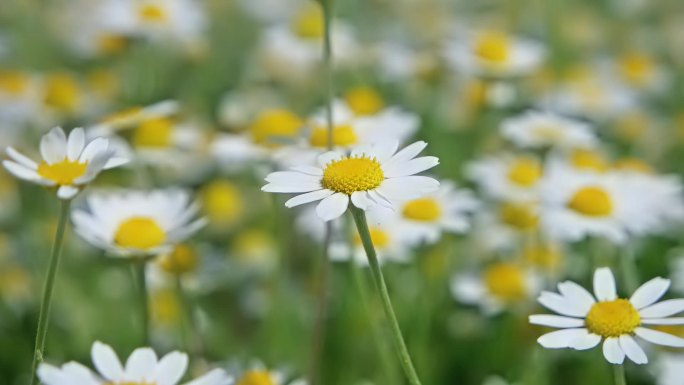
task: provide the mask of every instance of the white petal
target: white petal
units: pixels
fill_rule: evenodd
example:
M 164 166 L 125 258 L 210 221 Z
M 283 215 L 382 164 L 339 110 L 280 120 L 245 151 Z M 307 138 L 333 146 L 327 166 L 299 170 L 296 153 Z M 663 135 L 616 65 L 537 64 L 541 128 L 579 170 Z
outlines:
M 571 347 L 576 350 L 587 350 L 595 347 L 602 341 L 602 337 L 596 334 L 592 334 L 587 331 L 586 335 L 576 339 Z
M 315 176 L 319 176 L 319 177 L 323 175 L 323 171 L 319 168 L 311 166 L 296 166 L 291 168 L 293 169 L 291 170 L 306 174 Z
M 38 165 L 36 162 L 21 153 L 12 147 L 7 147 L 6 152 L 10 158 L 21 165 L 34 170 L 37 169 Z
M 91 351 L 91 358 L 95 367 L 101 375 L 103 377 L 108 380 L 115 382 L 121 379 L 124 373 L 123 368 L 116 354 L 111 347 L 98 341 L 93 344 Z
M 317 183 L 322 179 L 318 176 L 313 176 L 308 174 L 304 174 L 299 172 L 287 171 L 281 171 L 277 172 L 273 172 L 266 176 L 265 181 L 271 183 L 295 184 L 302 183 Z
M 184 385 L 229 385 L 233 383 L 233 379 L 222 369 L 215 369 L 202 376 Z
M 595 271 L 593 282 L 595 295 L 599 301 L 611 301 L 617 299 L 615 279 L 610 269 L 608 268 L 600 268 Z
M 540 295 L 538 299 L 539 303 L 545 307 L 559 314 L 574 317 L 583 317 L 588 313 L 584 309 L 568 299 L 556 293 L 544 291 Z
M 152 376 L 151 381 L 157 385 L 176 385 L 182 377 L 187 369 L 188 363 L 188 357 L 186 354 L 175 351 L 164 356 L 159 362 Z
M 642 318 L 642 324 L 649 325 L 684 325 L 684 317 L 673 317 L 669 318 Z
M 316 210 L 319 217 L 325 221 L 328 221 L 337 218 L 343 214 L 347 209 L 349 201 L 349 197 L 345 194 L 341 193 L 337 193 L 324 199 L 317 205 Z
M 323 189 L 299 195 L 292 198 L 285 202 L 285 207 L 291 208 L 299 205 L 308 203 L 320 200 L 334 194 L 332 190 Z
M 642 318 L 657 318 L 668 317 L 673 315 L 684 311 L 684 299 L 674 299 L 660 302 L 647 307 L 640 310 L 639 313 Z
M 57 195 L 59 199 L 65 200 L 69 200 L 75 197 L 78 193 L 80 191 L 79 188 L 69 185 L 61 185 L 57 191 Z
M 607 338 L 603 345 L 603 354 L 607 361 L 613 364 L 622 364 L 624 361 L 625 353 L 622 349 L 617 338 Z
M 630 301 L 634 307 L 638 310 L 653 304 L 661 298 L 670 287 L 670 280 L 657 277 L 640 286 L 634 293 L 630 299 Z
M 20 179 L 38 183 L 43 179 L 34 169 L 27 168 L 27 167 L 15 162 L 7 160 L 4 160 L 2 163 L 5 168 L 12 174 L 16 177 Z
M 407 200 L 416 199 L 424 196 L 439 189 L 439 182 L 433 178 L 422 176 L 409 176 L 405 177 L 401 177 L 388 179 L 382 182 L 381 186 L 376 190 L 390 200 Z
M 639 337 L 645 340 L 654 344 L 665 346 L 673 347 L 677 347 L 681 348 L 684 347 L 684 339 L 667 333 L 647 328 L 640 327 L 635 330 L 635 334 Z
M 374 201 L 373 201 L 368 197 L 368 193 L 365 191 L 356 191 L 351 196 L 351 200 L 354 205 L 355 206 L 363 210 L 367 210 L 370 207 L 374 205 Z
M 140 381 L 149 378 L 157 364 L 157 357 L 154 351 L 149 348 L 138 348 L 131 354 L 126 363 L 125 370 L 125 379 L 131 381 Z
M 644 364 L 648 363 L 648 359 L 642 348 L 641 348 L 631 336 L 627 335 L 621 335 L 619 338 L 619 342 L 622 349 L 625 353 L 628 358 L 637 364 Z
M 41 382 L 46 385 L 66 385 L 69 380 L 62 372 L 59 368 L 48 364 L 40 364 L 37 371 L 37 375 Z
M 423 141 L 418 141 L 406 147 L 397 153 L 391 158 L 387 162 L 383 163 L 383 168 L 386 164 L 388 166 L 397 163 L 402 163 L 414 158 L 417 155 L 427 146 L 427 143 Z
M 319 165 L 323 168 L 325 168 L 329 163 L 333 161 L 338 160 L 344 157 L 344 155 L 338 152 L 334 151 L 328 151 L 318 156 L 317 161 Z
M 81 385 L 99 385 L 99 382 L 94 375 L 88 368 L 83 365 L 79 363 L 74 362 L 70 362 L 62 366 L 62 372 L 68 376 L 72 382 Z
M 103 169 L 107 170 L 119 167 L 126 164 L 130 161 L 128 158 L 115 156 L 115 157 L 110 158 L 104 166 Z
M 571 281 L 566 281 L 558 284 L 558 288 L 560 292 L 564 297 L 575 305 L 577 309 L 583 311 L 585 316 L 596 302 L 596 301 L 589 291 L 576 283 Z
M 425 157 L 416 158 L 409 161 L 400 163 L 396 162 L 382 167 L 385 177 L 389 178 L 407 176 L 416 174 L 434 167 L 440 163 L 437 157 L 429 156 Z
M 578 341 L 585 339 L 588 334 L 588 330 L 583 328 L 579 328 L 575 329 L 563 329 L 545 334 L 538 338 L 537 342 L 544 347 L 550 349 L 571 348 L 576 345 Z
M 92 141 L 86 146 L 81 154 L 79 161 L 84 162 L 89 161 L 99 153 L 102 152 L 107 151 L 109 147 L 109 140 L 102 137 L 98 137 Z
M 274 183 L 270 183 L 264 186 L 260 189 L 265 192 L 282 193 L 304 193 L 322 189 L 320 183 L 308 183 L 296 184 Z
M 381 163 L 381 164 L 390 158 L 397 151 L 399 144 L 399 140 L 386 140 L 388 141 L 383 141 L 374 145 L 373 149 L 373 153 L 377 161 Z
M 83 128 L 74 128 L 70 133 L 68 138 L 67 147 L 67 156 L 69 160 L 74 161 L 78 159 L 85 146 L 85 136 Z
M 553 315 L 532 315 L 528 317 L 531 324 L 560 328 L 578 328 L 584 326 L 584 320 L 580 319 Z
M 40 149 L 41 155 L 46 162 L 50 164 L 59 162 L 65 159 L 66 155 L 67 140 L 64 131 L 59 127 L 55 127 L 42 137 L 40 145 Z

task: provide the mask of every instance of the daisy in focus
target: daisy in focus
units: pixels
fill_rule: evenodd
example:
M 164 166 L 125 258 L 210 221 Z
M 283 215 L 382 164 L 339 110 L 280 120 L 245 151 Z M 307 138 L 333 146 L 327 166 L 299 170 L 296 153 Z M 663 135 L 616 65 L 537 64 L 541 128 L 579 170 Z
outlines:
M 110 148 L 108 139 L 98 138 L 86 143 L 84 129 L 78 128 L 72 130 L 68 137 L 61 127 L 55 127 L 42 137 L 40 145 L 41 161 L 37 163 L 11 147 L 6 149 L 8 155 L 11 159 L 3 161 L 3 166 L 11 173 L 18 178 L 44 186 L 55 188 L 60 199 L 68 200 L 73 198 L 103 170 L 117 167 L 126 163 L 127 159 L 114 156 L 114 151 Z
M 268 182 L 261 191 L 279 193 L 300 193 L 285 203 L 288 208 L 311 202 L 320 201 L 316 209 L 318 216 L 326 222 L 340 216 L 347 210 L 350 200 L 355 207 L 365 210 L 377 205 L 394 207 L 401 201 L 416 199 L 439 189 L 439 182 L 433 178 L 415 175 L 436 166 L 439 162 L 438 158 L 430 156 L 415 158 L 428 145 L 424 142 L 416 142 L 397 152 L 399 142 L 393 141 L 355 148 L 350 155 L 334 151 L 327 152 L 319 156 L 317 166 L 298 166 L 289 171 L 271 173 L 264 179 Z
M 87 208 L 74 210 L 72 218 L 76 232 L 84 239 L 93 245 L 120 257 L 155 256 L 170 252 L 174 246 L 191 236 L 206 224 L 206 218 L 195 219 L 200 208 L 198 204 L 192 202 L 189 194 L 180 190 L 160 190 L 148 192 L 128 190 L 122 191 L 98 192 L 89 195 L 86 200 Z
M 44 385 L 127 385 L 140 384 L 177 385 L 188 369 L 188 356 L 184 353 L 176 351 L 167 354 L 159 359 L 154 351 L 150 348 L 137 348 L 129 357 L 124 366 L 112 348 L 100 342 L 94 342 L 91 351 L 91 357 L 97 373 L 83 365 L 73 361 L 58 367 L 47 364 L 41 364 L 38 370 L 38 377 Z M 215 369 L 184 385 L 228 385 L 233 383 L 233 379 L 222 369 Z
M 501 126 L 501 135 L 520 148 L 590 148 L 597 144 L 597 139 L 589 125 L 583 122 L 563 117 L 550 112 L 529 111 L 523 114 L 506 119 Z
M 609 268 L 600 268 L 595 271 L 593 279 L 594 296 L 575 282 L 567 281 L 558 284 L 559 293 L 545 291 L 539 296 L 539 301 L 543 306 L 561 315 L 531 315 L 528 320 L 533 324 L 563 329 L 540 336 L 538 341 L 543 347 L 551 349 L 570 348 L 577 350 L 585 350 L 593 348 L 603 341 L 603 354 L 607 361 L 613 364 L 622 364 L 626 358 L 638 364 L 646 364 L 648 359 L 644 351 L 636 341 L 635 337 L 657 345 L 673 347 L 684 347 L 684 339 L 667 333 L 650 328 L 648 326 L 684 324 L 684 317 L 670 317 L 684 311 L 684 300 L 677 299 L 658 302 L 670 286 L 670 280 L 657 277 L 641 285 L 629 299 L 618 298 L 614 275 Z

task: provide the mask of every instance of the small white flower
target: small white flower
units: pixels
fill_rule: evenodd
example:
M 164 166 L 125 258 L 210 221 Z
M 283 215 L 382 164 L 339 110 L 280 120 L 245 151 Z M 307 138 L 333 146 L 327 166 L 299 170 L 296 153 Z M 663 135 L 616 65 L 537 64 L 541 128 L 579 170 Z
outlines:
M 43 136 L 40 145 L 42 161 L 37 163 L 11 147 L 6 150 L 11 160 L 3 160 L 3 166 L 11 173 L 21 179 L 45 186 L 57 188 L 57 196 L 61 199 L 72 199 L 82 188 L 93 180 L 104 169 L 110 169 L 125 164 L 127 159 L 114 156 L 114 151 L 110 148 L 108 139 L 98 138 L 86 143 L 85 134 L 82 128 L 73 129 L 68 138 L 61 127 L 56 127 Z
M 594 147 L 598 140 L 588 124 L 549 112 L 529 111 L 524 114 L 507 119 L 502 123 L 501 130 L 502 136 L 522 148 L 546 148 L 550 147 L 561 148 L 587 148 Z
M 417 198 L 437 190 L 440 183 L 431 177 L 413 175 L 436 166 L 439 162 L 437 158 L 432 156 L 415 158 L 428 144 L 424 142 L 415 142 L 397 153 L 398 144 L 395 140 L 374 145 L 357 147 L 348 155 L 334 151 L 327 152 L 318 157 L 318 166 L 296 166 L 290 171 L 270 173 L 266 178 L 267 184 L 261 189 L 266 192 L 285 193 L 303 193 L 285 202 L 287 207 L 293 207 L 303 204 L 321 200 L 317 207 L 318 216 L 327 221 L 339 217 L 346 211 L 350 200 L 356 207 L 365 210 L 377 205 L 395 207 L 398 202 Z
M 123 190 L 125 191 L 96 192 L 87 197 L 87 209 L 75 210 L 72 214 L 75 230 L 80 236 L 93 245 L 120 256 L 158 255 L 170 251 L 171 247 L 188 238 L 206 224 L 206 218 L 194 219 L 199 209 L 199 204 L 191 202 L 189 194 L 179 190 L 160 190 L 148 192 Z
M 647 327 L 658 325 L 684 325 L 684 317 L 670 317 L 684 310 L 684 299 L 676 299 L 657 302 L 671 286 L 669 280 L 658 277 L 647 282 L 637 289 L 629 299 L 618 298 L 614 276 L 609 268 L 600 268 L 595 271 L 593 280 L 594 296 L 575 282 L 567 281 L 558 284 L 559 293 L 545 291 L 539 296 L 539 301 L 543 306 L 561 315 L 533 315 L 528 319 L 533 324 L 563 329 L 540 336 L 538 341 L 543 347 L 551 349 L 570 348 L 577 350 L 585 350 L 593 348 L 603 341 L 603 354 L 607 361 L 613 364 L 623 364 L 625 357 L 638 364 L 644 364 L 648 362 L 647 356 L 634 337 L 659 345 L 674 347 L 684 347 L 684 339 Z
M 43 385 L 145 385 L 149 384 L 160 385 L 176 385 L 185 374 L 188 364 L 188 356 L 184 353 L 176 351 L 167 354 L 159 359 L 154 351 L 149 348 L 138 348 L 129 356 L 124 367 L 112 347 L 96 341 L 91 348 L 91 358 L 98 373 L 95 373 L 85 366 L 76 362 L 70 362 L 58 367 L 47 364 L 40 364 L 37 374 Z M 234 381 L 221 369 L 216 369 L 184 385 L 230 385 Z
M 543 176 L 543 166 L 540 160 L 530 155 L 521 155 L 503 154 L 495 156 L 490 156 L 473 162 L 467 165 L 465 170 L 467 177 L 478 185 L 484 194 L 492 198 L 517 201 L 523 200 L 527 201 L 536 199 L 540 182 Z

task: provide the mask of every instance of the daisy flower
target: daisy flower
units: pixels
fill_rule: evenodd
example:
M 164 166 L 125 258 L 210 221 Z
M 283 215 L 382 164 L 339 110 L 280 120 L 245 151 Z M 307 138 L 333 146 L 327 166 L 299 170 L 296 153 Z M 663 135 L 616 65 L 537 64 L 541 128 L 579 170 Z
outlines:
M 319 156 L 317 166 L 298 166 L 289 171 L 271 173 L 264 179 L 268 182 L 261 191 L 279 193 L 302 193 L 284 203 L 287 208 L 321 200 L 316 209 L 319 217 L 326 221 L 339 217 L 346 211 L 350 200 L 355 207 L 366 210 L 378 204 L 394 208 L 400 201 L 414 199 L 435 191 L 439 188 L 439 182 L 433 178 L 414 175 L 433 167 L 439 163 L 438 158 L 430 156 L 415 158 L 428 144 L 424 142 L 416 142 L 398 152 L 398 144 L 395 140 L 374 145 L 357 147 L 348 155 L 335 151 L 327 152 Z
M 550 112 L 529 111 L 524 114 L 507 119 L 502 123 L 501 130 L 502 136 L 521 148 L 546 148 L 550 147 L 565 148 L 591 148 L 597 144 L 597 139 L 589 125 L 583 122 L 563 117 Z
M 41 364 L 37 374 L 42 383 L 46 385 L 128 385 L 139 384 L 176 385 L 185 374 L 188 366 L 188 356 L 184 353 L 176 351 L 167 354 L 159 359 L 154 351 L 150 348 L 137 348 L 129 357 L 124 366 L 112 348 L 100 342 L 94 342 L 91 351 L 91 358 L 97 372 L 93 372 L 88 367 L 76 362 L 70 362 L 58 367 L 47 364 Z M 228 376 L 223 369 L 215 369 L 184 385 L 228 385 L 233 383 L 233 379 Z
M 57 188 L 57 197 L 66 200 L 71 199 L 86 185 L 92 181 L 104 169 L 110 169 L 125 164 L 128 159 L 115 157 L 107 139 L 98 138 L 86 143 L 85 134 L 83 128 L 76 128 L 67 136 L 61 127 L 55 127 L 42 137 L 40 145 L 41 161 L 37 163 L 11 147 L 6 148 L 10 160 L 3 161 L 3 166 L 16 177 L 44 186 Z
M 684 325 L 684 318 L 671 316 L 684 311 L 684 300 L 679 299 L 657 302 L 665 293 L 670 285 L 670 280 L 657 277 L 640 286 L 629 299 L 619 298 L 617 294 L 615 279 L 609 268 L 600 268 L 595 271 L 593 279 L 594 296 L 575 282 L 567 281 L 558 284 L 559 293 L 545 291 L 539 296 L 539 301 L 543 306 L 561 315 L 533 315 L 528 318 L 532 324 L 563 329 L 540 336 L 538 341 L 543 347 L 551 349 L 570 348 L 577 350 L 591 349 L 603 341 L 603 354 L 607 361 L 613 364 L 622 364 L 626 358 L 638 364 L 644 364 L 649 361 L 644 351 L 636 341 L 635 337 L 657 345 L 676 347 L 684 347 L 684 339 L 647 327 L 658 325 Z
M 103 118 L 96 124 L 90 127 L 89 130 L 98 135 L 108 135 L 122 129 L 133 127 L 145 121 L 154 119 L 167 118 L 178 113 L 180 109 L 179 103 L 174 100 L 165 100 L 145 106 L 135 106 L 109 114 Z
M 475 182 L 487 196 L 497 199 L 514 200 L 514 201 L 536 199 L 540 182 L 543 176 L 543 167 L 541 162 L 536 158 L 530 155 L 523 155 L 503 154 L 495 156 L 490 156 L 473 162 L 467 165 L 465 172 L 467 177 Z
M 199 209 L 199 204 L 191 202 L 189 194 L 180 190 L 160 190 L 148 192 L 128 190 L 123 191 L 95 192 L 86 198 L 87 209 L 74 210 L 72 217 L 76 232 L 84 239 L 93 245 L 122 257 L 144 255 L 156 256 L 171 251 L 172 247 L 189 237 L 206 224 L 206 218 L 194 219 Z

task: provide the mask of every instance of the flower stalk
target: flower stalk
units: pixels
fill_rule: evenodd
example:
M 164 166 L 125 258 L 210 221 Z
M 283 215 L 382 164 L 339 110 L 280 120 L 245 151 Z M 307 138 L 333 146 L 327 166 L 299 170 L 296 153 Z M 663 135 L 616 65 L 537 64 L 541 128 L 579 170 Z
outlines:
M 615 385 L 626 385 L 626 378 L 625 374 L 624 365 L 620 364 L 621 365 L 614 365 L 614 375 Z

